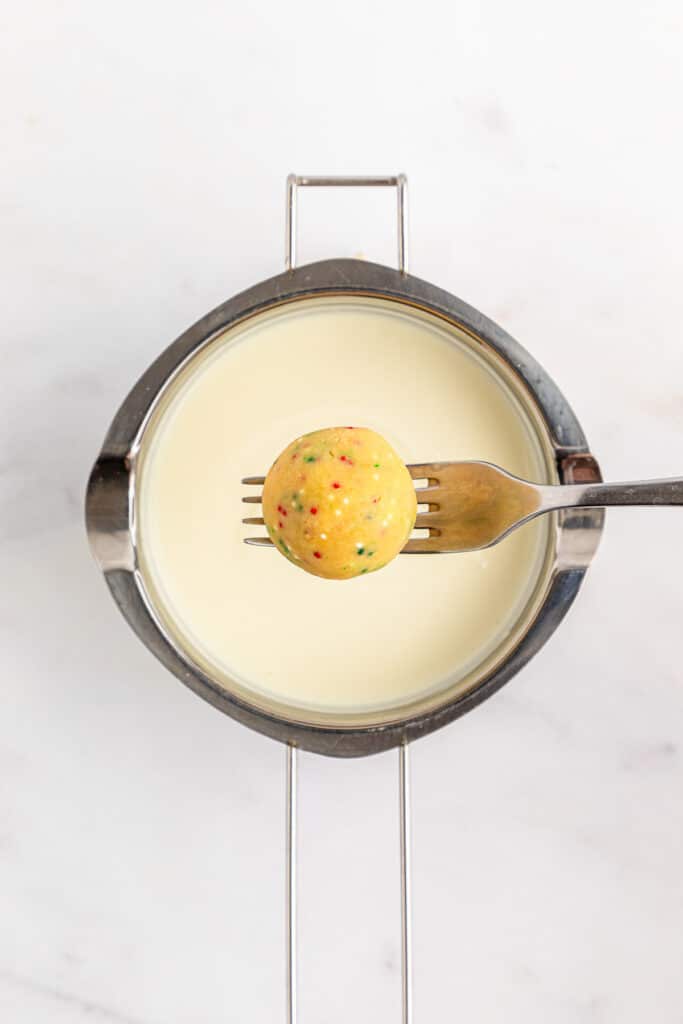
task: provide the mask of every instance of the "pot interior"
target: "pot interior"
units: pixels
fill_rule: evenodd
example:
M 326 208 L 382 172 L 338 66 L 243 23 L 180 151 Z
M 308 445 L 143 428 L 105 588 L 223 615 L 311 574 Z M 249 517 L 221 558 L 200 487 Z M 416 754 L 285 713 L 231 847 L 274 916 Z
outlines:
M 371 427 L 386 437 L 406 462 L 484 458 L 534 482 L 557 482 L 555 453 L 536 406 L 512 368 L 481 339 L 448 320 L 403 301 L 356 294 L 310 297 L 272 306 L 207 339 L 162 390 L 139 436 L 133 460 L 133 516 L 138 584 L 161 629 L 187 662 L 197 666 L 221 687 L 250 706 L 285 720 L 347 729 L 400 721 L 440 706 L 476 687 L 516 647 L 540 608 L 552 574 L 557 530 L 548 516 L 525 526 L 494 548 L 465 555 L 400 556 L 382 571 L 340 582 L 317 579 L 297 569 L 275 551 L 245 546 L 242 539 L 260 529 L 241 525 L 242 514 L 258 512 L 241 503 L 243 476 L 265 474 L 277 454 L 296 436 L 321 427 L 344 424 Z

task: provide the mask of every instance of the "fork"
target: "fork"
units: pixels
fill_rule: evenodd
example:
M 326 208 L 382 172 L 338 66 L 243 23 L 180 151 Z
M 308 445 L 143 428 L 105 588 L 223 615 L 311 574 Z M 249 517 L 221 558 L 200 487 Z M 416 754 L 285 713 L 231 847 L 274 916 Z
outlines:
M 414 554 L 468 552 L 493 546 L 525 523 L 548 512 L 578 507 L 641 506 L 683 506 L 683 478 L 619 483 L 600 483 L 561 485 L 538 485 L 521 479 L 490 463 L 480 461 L 418 463 L 407 467 L 413 479 L 426 482 L 426 486 L 416 487 L 418 506 L 415 529 L 428 532 L 408 540 L 401 553 Z M 260 546 L 274 546 L 269 537 L 245 537 L 245 543 Z M 263 485 L 265 477 L 245 477 L 241 482 L 246 485 Z M 263 517 L 247 517 L 241 521 L 248 525 L 264 525 Z M 249 495 L 242 498 L 245 503 L 261 503 L 261 495 Z

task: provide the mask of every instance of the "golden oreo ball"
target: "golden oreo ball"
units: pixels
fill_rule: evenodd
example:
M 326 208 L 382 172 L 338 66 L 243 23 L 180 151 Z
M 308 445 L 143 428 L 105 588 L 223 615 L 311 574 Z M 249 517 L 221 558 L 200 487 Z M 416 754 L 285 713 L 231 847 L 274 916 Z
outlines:
M 413 482 L 403 461 L 384 438 L 368 428 L 332 427 L 307 434 L 292 442 L 275 461 L 266 478 L 263 494 L 263 515 L 270 538 L 280 551 L 295 565 L 317 576 L 332 579 L 348 579 L 380 569 L 395 557 L 405 545 L 415 524 L 417 505 Z

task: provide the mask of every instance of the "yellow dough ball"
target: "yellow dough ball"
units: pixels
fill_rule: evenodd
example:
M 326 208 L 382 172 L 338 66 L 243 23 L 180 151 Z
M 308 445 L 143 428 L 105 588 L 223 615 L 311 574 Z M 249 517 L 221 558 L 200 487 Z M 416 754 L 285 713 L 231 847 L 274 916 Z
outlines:
M 294 564 L 314 575 L 331 579 L 345 579 L 365 574 L 383 567 L 402 550 L 414 526 L 417 508 L 414 485 L 406 466 L 387 441 L 369 428 L 333 427 L 312 432 L 291 443 L 276 460 L 266 478 L 263 494 L 263 515 L 270 538 L 282 553 Z

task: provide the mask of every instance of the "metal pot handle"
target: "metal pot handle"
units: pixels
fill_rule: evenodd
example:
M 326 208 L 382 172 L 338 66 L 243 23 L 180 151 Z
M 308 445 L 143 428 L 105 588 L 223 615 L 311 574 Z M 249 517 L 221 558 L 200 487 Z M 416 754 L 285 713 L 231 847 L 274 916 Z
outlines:
M 287 176 L 286 191 L 285 263 L 286 270 L 293 270 L 296 264 L 297 218 L 297 188 L 302 187 L 392 187 L 397 189 L 397 259 L 399 272 L 407 273 L 407 179 L 405 174 L 389 176 L 315 176 L 291 174 Z
M 397 259 L 399 271 L 404 275 L 407 270 L 407 177 L 403 174 L 373 177 L 311 176 L 290 174 L 287 179 L 286 190 L 285 263 L 287 271 L 293 270 L 296 262 L 297 194 L 298 187 L 394 187 L 397 191 Z M 286 897 L 286 1024 L 297 1024 L 297 935 L 296 922 L 297 808 L 297 747 L 288 743 L 286 750 Z M 398 747 L 399 765 L 399 831 L 401 886 L 401 942 L 402 1024 L 411 1024 L 412 1018 L 410 824 L 410 784 L 408 746 L 404 743 Z

